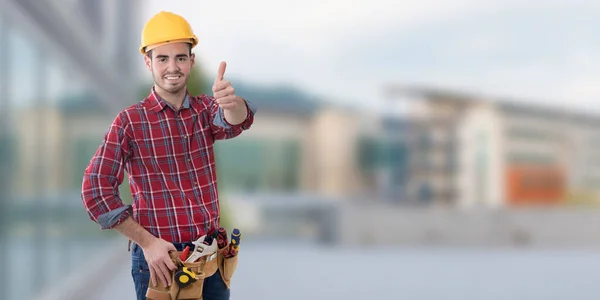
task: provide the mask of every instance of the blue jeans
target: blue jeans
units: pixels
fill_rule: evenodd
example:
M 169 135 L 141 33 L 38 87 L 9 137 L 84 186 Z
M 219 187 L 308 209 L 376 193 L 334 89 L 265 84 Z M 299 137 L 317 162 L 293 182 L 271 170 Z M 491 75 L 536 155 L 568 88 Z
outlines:
M 132 271 L 131 271 L 137 296 L 137 300 L 146 300 L 145 296 L 147 291 L 150 278 L 150 272 L 142 250 L 137 244 L 133 243 L 131 248 L 132 258 Z M 204 279 L 203 294 L 203 300 L 230 300 L 230 291 L 225 284 L 222 279 L 219 271 L 217 270 L 214 275 Z M 180 252 L 182 247 L 175 245 Z

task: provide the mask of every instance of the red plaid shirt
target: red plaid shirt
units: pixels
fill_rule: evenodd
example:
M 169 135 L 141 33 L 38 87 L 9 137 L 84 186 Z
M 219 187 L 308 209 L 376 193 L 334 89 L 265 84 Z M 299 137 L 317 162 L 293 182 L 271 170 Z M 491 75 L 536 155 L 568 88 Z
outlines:
M 131 214 L 137 222 L 155 236 L 171 242 L 189 242 L 217 229 L 220 221 L 218 195 L 213 145 L 216 140 L 234 138 L 251 127 L 256 109 L 247 100 L 248 118 L 240 124 L 233 126 L 224 119 L 222 111 L 212 97 L 204 95 L 193 97 L 188 94 L 182 108 L 177 112 L 157 95 L 153 89 L 148 97 L 120 112 L 111 125 L 101 144 L 85 170 L 82 185 L 82 201 L 91 219 L 100 224 L 102 229 L 112 228 Z M 128 175 L 133 201 L 132 206 L 124 205 L 119 196 L 118 188 L 124 177 L 124 170 Z

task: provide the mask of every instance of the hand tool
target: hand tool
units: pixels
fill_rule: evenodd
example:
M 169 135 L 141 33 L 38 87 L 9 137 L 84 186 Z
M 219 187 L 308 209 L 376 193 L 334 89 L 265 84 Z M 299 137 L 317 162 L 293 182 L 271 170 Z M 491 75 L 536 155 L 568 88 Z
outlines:
M 239 251 L 239 247 L 241 238 L 241 234 L 239 230 L 240 229 L 235 228 L 232 233 L 231 238 L 231 247 L 236 253 Z
M 197 240 L 191 243 L 193 243 L 195 247 L 191 255 L 187 258 L 186 262 L 194 262 L 202 257 L 206 256 L 210 256 L 206 261 L 212 260 L 215 256 L 216 252 L 218 248 L 216 239 L 211 236 L 204 235 Z
M 180 255 L 180 259 L 181 261 L 185 261 L 187 258 L 190 248 L 191 247 L 187 246 L 185 248 Z
M 187 267 L 183 266 L 179 266 L 174 275 L 175 280 L 177 283 L 179 287 L 175 299 L 178 299 L 179 293 L 182 289 L 194 282 L 198 280 L 197 278 L 197 274 L 192 271 Z
M 217 242 L 219 250 L 221 250 L 225 248 L 227 246 L 228 242 L 227 232 L 225 228 L 220 226 L 217 237 Z
M 183 288 L 196 281 L 197 279 L 197 274 L 196 274 L 187 267 L 183 266 L 184 267 L 179 267 L 175 273 L 175 278 L 180 288 Z
M 239 230 L 240 229 L 235 228 L 232 233 L 231 236 L 231 243 L 229 244 L 229 248 L 224 252 L 223 253 L 224 257 L 227 258 L 233 257 L 237 255 L 239 251 L 240 244 L 241 238 L 241 234 Z

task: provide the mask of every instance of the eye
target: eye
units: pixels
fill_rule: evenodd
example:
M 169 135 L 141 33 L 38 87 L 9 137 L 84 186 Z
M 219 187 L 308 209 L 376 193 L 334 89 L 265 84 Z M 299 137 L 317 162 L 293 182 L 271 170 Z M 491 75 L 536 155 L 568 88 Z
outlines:
M 167 59 L 163 57 L 162 57 L 157 60 L 160 62 L 166 62 Z
M 180 57 L 177 59 L 181 62 L 183 62 L 187 61 L 187 57 Z

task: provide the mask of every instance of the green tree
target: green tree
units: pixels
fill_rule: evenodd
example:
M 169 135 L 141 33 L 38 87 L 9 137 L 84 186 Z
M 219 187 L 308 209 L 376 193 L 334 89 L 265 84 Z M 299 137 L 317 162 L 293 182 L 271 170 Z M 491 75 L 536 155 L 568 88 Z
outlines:
M 196 96 L 203 94 L 208 94 L 208 95 L 212 94 L 211 86 L 212 82 L 207 75 L 203 71 L 201 63 L 196 59 L 196 63 L 190 74 L 190 76 L 187 87 L 191 95 Z

